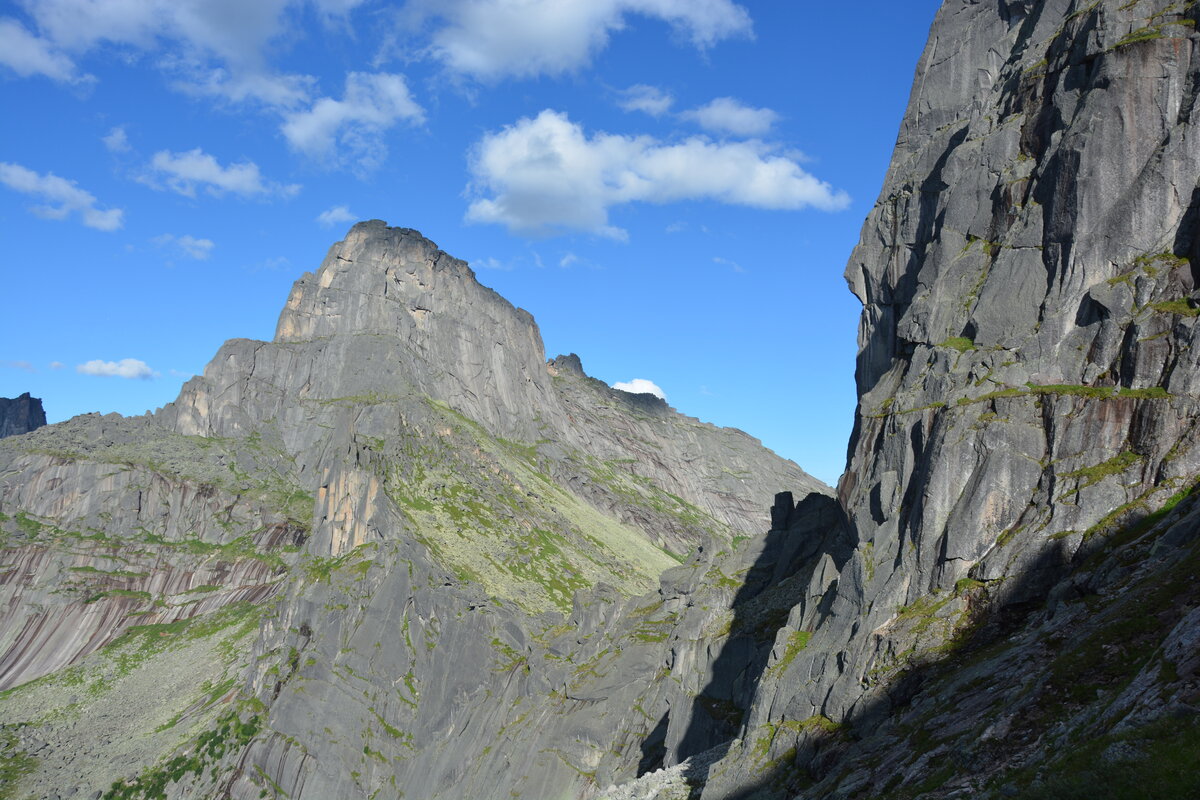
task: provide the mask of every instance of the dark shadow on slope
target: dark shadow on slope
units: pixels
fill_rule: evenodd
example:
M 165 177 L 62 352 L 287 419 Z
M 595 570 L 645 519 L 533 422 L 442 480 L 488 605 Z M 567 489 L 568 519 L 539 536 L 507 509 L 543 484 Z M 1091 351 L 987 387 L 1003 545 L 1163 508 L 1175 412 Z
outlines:
M 857 745 L 903 714 L 963 669 L 1003 651 L 1002 643 L 1028 626 L 1052 617 L 1058 603 L 1081 600 L 1097 590 L 1091 583 L 1106 570 L 1094 570 L 1101 561 L 1112 564 L 1114 551 L 1152 529 L 1166 514 L 1162 511 L 1133 517 L 1121 529 L 1082 547 L 1068 559 L 1063 541 L 1053 541 L 1017 574 L 1001 583 L 993 596 L 973 609 L 969 623 L 943 647 L 891 680 L 884 694 L 863 703 L 837 730 L 799 741 L 794 756 L 787 755 L 757 781 L 726 793 L 704 793 L 704 800 L 798 800 L 827 796 L 837 785 L 821 783 L 835 775 L 842 781 L 853 766 L 843 760 Z M 901 784 L 899 774 L 882 789 L 869 779 L 857 789 L 840 786 L 845 797 L 890 800 L 939 796 L 934 785 L 924 790 Z M 1014 741 L 1034 741 L 1063 718 L 1053 709 L 1047 710 L 1039 703 L 1025 713 L 1007 736 Z M 944 773 L 942 780 L 987 769 L 987 765 L 952 753 L 943 756 L 929 771 Z M 1200 536 L 1200 527 L 1181 530 L 1167 526 L 1158 537 L 1169 547 L 1193 547 Z M 915 736 L 938 740 L 938 730 L 896 731 L 895 744 L 911 748 Z M 707 778 L 707 767 L 695 777 Z M 1194 491 L 1190 502 L 1200 506 Z M 1050 665 L 1039 666 L 1049 676 Z M 1000 763 L 1004 755 L 994 755 L 995 763 Z
M 672 751 L 677 762 L 712 749 L 702 765 L 694 766 L 689 778 L 695 783 L 704 783 L 710 756 L 721 757 L 728 749 L 730 741 L 741 734 L 744 722 L 779 629 L 787 623 L 790 610 L 805 599 L 813 573 L 825 553 L 831 554 L 839 570 L 853 551 L 842 510 L 834 498 L 814 492 L 795 505 L 790 491 L 778 494 L 771 512 L 772 528 L 763 539 L 760 552 L 743 579 L 732 603 L 733 617 L 728 638 L 712 664 L 711 677 L 702 691 L 694 698 L 687 727 Z M 666 727 L 666 715 L 659 725 Z

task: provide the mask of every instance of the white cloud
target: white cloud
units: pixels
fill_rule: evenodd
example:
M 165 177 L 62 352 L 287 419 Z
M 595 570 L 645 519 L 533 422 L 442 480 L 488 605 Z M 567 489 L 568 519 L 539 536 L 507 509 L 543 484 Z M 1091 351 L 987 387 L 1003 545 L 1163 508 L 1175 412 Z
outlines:
M 401 120 L 419 123 L 424 120 L 424 111 L 412 98 L 403 76 L 398 74 L 349 72 L 347 76 L 342 101 L 326 97 L 318 99 L 308 110 L 285 114 L 281 131 L 294 149 L 311 157 L 336 161 L 341 160 L 340 149 L 363 170 L 371 170 L 381 164 L 387 153 L 383 134 Z
M 21 77 L 40 75 L 62 82 L 73 82 L 79 79 L 73 61 L 65 55 L 55 50 L 52 44 L 32 34 L 16 20 L 3 17 L 0 21 L 0 63 L 15 71 Z
M 749 107 L 732 97 L 720 97 L 701 107 L 684 112 L 680 116 L 694 121 L 706 130 L 743 136 L 759 136 L 767 133 L 778 119 L 779 114 L 771 109 Z
M 651 394 L 661 399 L 666 400 L 663 390 L 651 381 L 646 379 L 636 378 L 628 382 L 618 382 L 613 384 L 612 388 L 619 390 L 636 394 L 645 393 Z
M 116 362 L 96 359 L 77 366 L 76 371 L 82 374 L 100 376 L 112 376 L 130 379 L 148 379 L 160 375 L 144 362 L 138 359 L 126 358 Z
M 118 126 L 111 129 L 110 133 L 101 139 L 107 149 L 111 152 L 126 152 L 130 150 L 130 147 L 126 133 L 123 127 Z
M 628 112 L 639 111 L 658 117 L 668 112 L 674 101 L 671 95 L 656 87 L 642 84 L 638 84 L 621 91 L 621 97 L 618 101 L 619 107 Z
M 48 219 L 64 219 L 73 212 L 79 212 L 84 225 L 101 231 L 113 231 L 122 227 L 124 210 L 120 209 L 101 210 L 96 207 L 97 199 L 93 195 L 77 186 L 74 182 L 49 173 L 42 175 L 17 164 L 0 162 L 0 182 L 16 191 L 40 197 L 48 204 L 33 207 L 31 211 L 38 216 Z
M 49 368 L 55 370 L 59 370 L 65 368 L 66 365 L 62 362 L 58 361 L 53 361 L 49 364 Z
M 533 119 L 524 118 L 498 132 L 486 134 L 471 156 L 472 188 L 479 197 L 468 208 L 469 221 L 505 224 L 510 230 L 544 236 L 566 229 L 592 232 L 620 239 L 627 238 L 624 231 L 608 224 L 609 208 L 632 202 L 664 203 L 702 199 L 766 209 L 795 210 L 810 207 L 831 211 L 847 207 L 849 196 L 804 171 L 797 162 L 759 141 L 715 143 L 701 136 L 667 144 L 648 136 L 630 137 L 599 132 L 590 138 L 564 114 L 546 109 Z
M 41 35 L 35 36 L 24 29 L 7 35 L 20 46 L 16 51 L 28 64 L 44 66 L 35 70 L 59 80 L 71 80 L 75 74 L 71 56 L 80 56 L 106 43 L 137 51 L 164 53 L 157 63 L 168 72 L 181 76 L 181 88 L 219 94 L 236 101 L 255 99 L 271 105 L 290 105 L 304 100 L 305 76 L 273 75 L 264 62 L 268 44 L 288 32 L 287 8 L 301 6 L 300 0 L 254 0 L 248 3 L 231 0 L 20 0 Z M 354 0 L 313 0 L 321 9 L 353 6 Z M 0 53 L 10 52 L 5 61 L 15 60 L 0 33 Z
M 357 217 L 344 205 L 328 208 L 316 217 L 316 221 L 324 227 L 330 227 L 334 225 L 343 224 L 356 221 Z
M 163 234 L 152 239 L 153 243 L 163 246 L 172 246 L 184 255 L 197 260 L 207 260 L 216 244 L 209 239 L 197 238 L 190 235 L 176 236 L 172 234 Z
M 509 271 L 513 269 L 513 264 L 509 263 L 503 262 L 493 257 L 488 257 L 471 262 L 474 267 L 492 270 L 505 271 Z
M 728 259 L 720 257 L 713 257 L 712 261 L 717 264 L 718 264 L 730 267 L 733 271 L 741 273 L 746 271 L 738 262 Z
M 152 170 L 165 179 L 167 187 L 185 196 L 194 197 L 197 186 L 204 186 L 209 193 L 217 197 L 229 192 L 243 196 L 270 195 L 293 196 L 300 190 L 300 186 L 294 184 L 286 186 L 264 180 L 256 164 L 249 161 L 222 167 L 213 156 L 197 148 L 183 153 L 173 153 L 164 150 L 154 154 L 151 163 Z M 143 181 L 156 188 L 160 188 L 152 177 Z
M 24 360 L 5 360 L 0 362 L 0 366 L 21 370 L 32 373 L 37 372 L 31 362 Z
M 578 256 L 572 252 L 568 252 L 562 256 L 559 262 L 559 268 L 567 268 L 579 262 Z
M 526 77 L 561 74 L 586 66 L 607 44 L 610 33 L 625 28 L 627 16 L 637 14 L 666 21 L 699 48 L 705 48 L 724 38 L 753 35 L 749 12 L 729 0 L 523 0 L 417 0 L 409 4 L 408 17 L 414 24 L 438 17 L 445 24 L 433 32 L 431 54 L 454 72 L 489 81 L 505 76 Z

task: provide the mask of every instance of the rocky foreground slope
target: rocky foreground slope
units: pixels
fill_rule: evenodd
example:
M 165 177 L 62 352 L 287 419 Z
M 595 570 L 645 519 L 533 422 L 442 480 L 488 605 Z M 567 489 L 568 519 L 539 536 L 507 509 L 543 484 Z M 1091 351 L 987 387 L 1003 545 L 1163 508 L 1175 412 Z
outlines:
M 4 776 L 11 796 L 214 796 L 359 797 L 503 797 L 594 788 L 595 746 L 622 731 L 635 751 L 644 721 L 633 708 L 662 668 L 661 633 L 676 612 L 642 596 L 680 562 L 708 565 L 716 552 L 759 548 L 775 489 L 831 491 L 748 436 L 682 416 L 653 396 L 622 393 L 586 376 L 576 355 L 546 360 L 533 318 L 477 283 L 469 269 L 415 232 L 374 222 L 357 224 L 292 291 L 273 342 L 230 341 L 172 405 L 147 418 L 87 415 L 0 444 L 0 690 Z M 614 653 L 623 659 L 621 697 L 604 719 L 576 683 Z

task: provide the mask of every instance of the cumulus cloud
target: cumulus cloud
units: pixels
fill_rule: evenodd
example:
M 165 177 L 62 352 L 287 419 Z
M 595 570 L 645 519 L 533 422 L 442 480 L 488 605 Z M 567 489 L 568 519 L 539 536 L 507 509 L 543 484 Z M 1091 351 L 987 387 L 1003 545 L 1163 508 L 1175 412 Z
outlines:
M 3 17 L 0 21 L 0 62 L 22 77 L 41 75 L 60 82 L 73 82 L 79 79 L 76 67 L 72 59 L 55 49 L 51 43 L 34 35 L 16 20 Z
M 161 188 L 155 179 L 162 178 L 168 188 L 185 196 L 194 197 L 198 186 L 203 186 L 211 195 L 220 196 L 228 192 L 246 197 L 270 195 L 292 196 L 300 190 L 300 185 L 282 185 L 265 180 L 256 164 L 250 161 L 222 166 L 215 157 L 198 148 L 182 153 L 172 153 L 166 150 L 155 153 L 151 161 L 152 174 L 142 180 L 155 188 Z
M 810 207 L 831 211 L 847 207 L 849 196 L 804 171 L 794 159 L 759 141 L 713 142 L 700 136 L 669 144 L 647 136 L 631 137 L 600 132 L 590 137 L 563 113 L 546 110 L 534 118 L 524 118 L 498 132 L 486 134 L 473 151 L 470 167 L 474 178 L 472 189 L 479 197 L 470 204 L 467 215 L 469 221 L 504 224 L 512 231 L 544 236 L 567 229 L 597 233 L 619 239 L 626 238 L 626 232 L 609 224 L 609 208 L 632 202 L 664 203 L 700 199 L 766 209 L 794 210 Z
M 619 390 L 636 394 L 645 393 L 651 394 L 661 399 L 666 400 L 663 390 L 651 381 L 646 379 L 636 378 L 628 382 L 618 382 L 613 384 L 612 388 Z
M 208 239 L 194 237 L 190 235 L 177 236 L 172 234 L 163 234 L 152 239 L 155 244 L 165 247 L 169 246 L 186 256 L 198 260 L 206 260 L 215 246 L 214 242 Z
M 652 116 L 661 116 L 669 111 L 674 101 L 671 95 L 656 87 L 642 84 L 637 84 L 622 91 L 618 103 L 619 107 L 628 112 L 639 111 L 646 113 Z
M 707 130 L 741 136 L 758 136 L 768 133 L 778 119 L 778 113 L 768 108 L 755 108 L 744 104 L 732 97 L 720 97 L 699 108 L 684 112 L 680 116 L 695 122 Z
M 730 0 L 592 0 L 568 2 L 561 0 L 415 0 L 408 5 L 408 19 L 415 24 L 437 17 L 443 24 L 434 30 L 430 52 L 451 71 L 483 80 L 560 74 L 584 67 L 607 45 L 610 34 L 625 27 L 629 16 L 640 15 L 663 20 L 701 49 L 726 38 L 752 35 L 752 22 L 746 9 Z
M 31 211 L 36 215 L 48 219 L 64 219 L 75 211 L 79 214 L 84 225 L 101 231 L 113 231 L 122 227 L 124 210 L 120 209 L 97 209 L 97 197 L 78 187 L 76 183 L 49 173 L 42 175 L 17 164 L 0 162 L 0 182 L 13 190 L 38 197 L 46 204 L 32 207 Z
M 126 152 L 131 149 L 128 140 L 127 135 L 123 127 L 118 126 L 112 128 L 109 133 L 100 139 L 106 147 L 111 153 Z
M 293 149 L 315 158 L 337 161 L 343 158 L 352 160 L 363 169 L 374 169 L 386 156 L 383 134 L 401 120 L 417 123 L 424 121 L 424 110 L 413 100 L 403 76 L 398 74 L 349 72 L 347 76 L 342 101 L 326 97 L 318 99 L 309 109 L 285 114 L 281 131 Z
M 76 367 L 77 372 L 88 375 L 120 377 L 130 379 L 149 379 L 160 375 L 144 362 L 138 359 L 126 358 L 118 361 L 91 360 Z
M 334 225 L 343 224 L 356 221 L 357 217 L 344 205 L 328 208 L 316 217 L 316 221 L 324 227 L 330 227 Z

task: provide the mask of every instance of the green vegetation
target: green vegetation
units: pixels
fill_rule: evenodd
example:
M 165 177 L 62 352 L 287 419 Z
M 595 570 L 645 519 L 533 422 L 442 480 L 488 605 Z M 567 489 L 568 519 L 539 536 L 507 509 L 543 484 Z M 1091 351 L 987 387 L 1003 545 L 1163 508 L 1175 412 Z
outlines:
M 961 336 L 955 336 L 947 339 L 937 346 L 948 347 L 964 353 L 975 349 L 975 344 L 973 340 L 967 337 Z
M 1182 316 L 1193 317 L 1200 315 L 1200 308 L 1193 306 L 1187 298 L 1179 298 L 1181 299 L 1151 303 L 1150 307 L 1156 311 Z
M 770 668 L 780 672 L 784 671 L 807 646 L 812 636 L 811 632 L 805 631 L 795 631 L 790 634 L 783 654 L 778 661 Z
M 1164 720 L 1126 733 L 1103 736 L 1086 740 L 1050 764 L 1043 781 L 1024 790 L 1020 796 L 1026 800 L 1159 800 L 1163 798 L 1200 797 L 1200 770 L 1195 769 L 1200 751 L 1200 728 L 1195 721 Z M 1125 745 L 1129 757 L 1119 759 L 1105 758 L 1103 754 L 1112 745 Z
M 1108 477 L 1122 474 L 1130 468 L 1144 460 L 1143 456 L 1127 450 L 1097 465 L 1082 468 L 1064 474 L 1063 478 L 1071 478 L 1079 480 L 1078 489 L 1083 489 L 1098 483 Z
M 237 712 L 231 711 L 219 719 L 215 727 L 201 734 L 197 739 L 190 753 L 177 755 L 160 764 L 146 770 L 131 782 L 117 781 L 103 796 L 103 800 L 165 800 L 167 787 L 190 775 L 200 777 L 206 768 L 214 767 L 229 753 L 234 753 L 245 747 L 260 731 L 262 723 L 258 715 L 251 716 L 246 720 L 242 720 Z
M 0 800 L 14 800 L 18 797 L 17 786 L 21 779 L 35 770 L 38 760 L 20 750 L 19 740 L 14 728 L 4 724 L 0 729 Z
M 1112 47 L 1113 50 L 1130 45 L 1162 38 L 1163 34 L 1159 26 L 1148 26 L 1133 31 L 1125 36 Z

